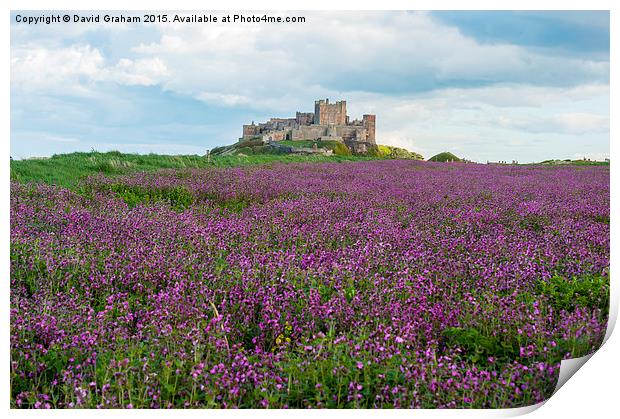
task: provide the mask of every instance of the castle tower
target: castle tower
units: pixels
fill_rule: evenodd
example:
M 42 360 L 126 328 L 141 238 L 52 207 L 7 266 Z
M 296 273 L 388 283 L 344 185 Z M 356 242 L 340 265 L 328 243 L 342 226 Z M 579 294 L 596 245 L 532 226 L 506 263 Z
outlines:
M 367 141 L 371 143 L 375 143 L 376 141 L 375 137 L 376 119 L 376 115 L 364 114 L 362 122 L 364 127 L 366 128 L 368 136 Z
M 328 99 L 315 101 L 314 124 L 325 125 L 347 125 L 346 105 L 346 101 L 339 101 L 334 104 L 329 104 L 329 98 Z
M 314 113 L 313 122 L 315 124 L 320 124 L 320 117 L 321 105 L 322 105 L 326 102 L 323 100 L 317 100 L 319 101 L 315 101 L 315 109 Z
M 346 101 L 342 100 L 344 101 L 337 102 L 336 105 L 340 104 L 340 108 L 338 116 L 337 115 L 338 122 L 337 124 L 341 125 L 345 125 L 348 123 L 347 122 Z

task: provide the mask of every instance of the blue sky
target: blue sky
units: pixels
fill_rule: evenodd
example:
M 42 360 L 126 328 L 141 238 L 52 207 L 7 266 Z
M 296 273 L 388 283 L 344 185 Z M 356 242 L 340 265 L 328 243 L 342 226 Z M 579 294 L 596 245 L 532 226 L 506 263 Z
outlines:
M 11 37 L 11 156 L 21 158 L 90 149 L 146 153 L 203 154 L 205 149 L 237 141 L 243 123 L 293 115 L 296 110 L 312 111 L 315 98 L 347 99 L 349 115 L 354 118 L 366 113 L 377 113 L 377 142 L 408 148 L 428 157 L 445 150 L 476 161 L 499 160 L 539 161 L 550 158 L 604 158 L 609 156 L 609 12 L 452 12 L 289 12 L 307 17 L 304 24 L 171 24 L 27 25 L 14 22 L 18 12 L 12 12 Z

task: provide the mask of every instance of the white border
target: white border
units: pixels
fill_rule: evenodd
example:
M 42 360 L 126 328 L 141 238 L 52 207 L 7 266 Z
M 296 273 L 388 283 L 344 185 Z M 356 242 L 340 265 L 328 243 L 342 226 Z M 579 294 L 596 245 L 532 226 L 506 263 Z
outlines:
M 504 0 L 500 1 L 482 0 L 467 1 L 451 0 L 421 0 L 417 1 L 389 0 L 367 3 L 333 0 L 320 0 L 297 2 L 278 0 L 256 2 L 237 0 L 203 2 L 188 0 L 165 1 L 161 0 L 135 0 L 130 3 L 126 0 L 91 1 L 65 0 L 52 1 L 36 0 L 10 1 L 1 3 L 5 12 L 1 22 L 1 51 L 6 60 L 2 66 L 3 78 L 2 88 L 3 92 L 1 126 L 5 134 L 2 143 L 2 158 L 8 163 L 10 144 L 10 43 L 9 16 L 10 10 L 184 10 L 406 10 L 611 10 L 611 83 L 613 92 L 616 85 L 614 75 L 618 73 L 618 34 L 620 26 L 620 2 L 609 0 L 554 0 Z M 605 418 L 617 413 L 617 387 L 619 340 L 616 332 L 573 378 L 539 409 L 534 411 L 530 417 Z M 186 417 L 223 416 L 230 417 L 250 414 L 257 417 L 287 417 L 294 415 L 346 416 L 351 417 L 386 415 L 394 417 L 475 417 L 498 417 L 513 416 L 526 413 L 534 408 L 489 411 L 473 410 L 445 411 L 432 410 L 416 411 L 320 411 L 312 412 L 292 411 L 216 411 L 192 410 L 168 412 L 162 411 L 53 411 L 51 416 L 89 416 L 101 413 L 107 416 L 141 416 L 167 417 L 171 414 Z M 0 366 L 2 404 L 7 410 L 9 405 L 9 267 L 9 215 L 8 211 L 9 191 L 9 166 L 5 163 L 0 170 L 5 189 L 2 194 L 4 211 L 0 233 L 3 237 L 0 252 L 4 257 L 1 262 L 4 291 L 0 296 L 4 324 L 2 330 L 3 343 L 0 347 L 3 361 Z M 610 143 L 612 199 L 611 210 L 618 208 L 617 190 L 618 178 L 616 144 Z M 612 93 L 611 98 L 610 118 L 611 124 L 611 139 L 618 130 L 618 124 L 613 116 L 618 117 L 617 93 Z M 612 279 L 612 313 L 618 313 L 618 281 Z M 13 410 L 8 413 L 14 416 L 41 416 L 43 412 Z M 612 245 L 615 241 L 617 229 L 615 220 L 611 225 Z M 611 258 L 616 261 L 617 249 L 612 246 Z M 609 323 L 615 323 L 615 316 Z

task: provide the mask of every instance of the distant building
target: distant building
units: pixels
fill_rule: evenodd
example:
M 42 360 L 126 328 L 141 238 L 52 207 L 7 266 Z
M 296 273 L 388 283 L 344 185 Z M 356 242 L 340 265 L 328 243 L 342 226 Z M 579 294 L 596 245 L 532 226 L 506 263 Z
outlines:
M 369 145 L 376 145 L 375 131 L 376 123 L 376 115 L 366 114 L 361 119 L 350 120 L 346 110 L 346 101 L 340 101 L 330 104 L 328 99 L 315 101 L 314 112 L 296 112 L 295 118 L 272 118 L 266 122 L 257 124 L 243 125 L 243 133 L 242 140 L 247 140 L 259 137 L 267 142 L 289 140 L 330 140 L 343 141 L 353 152 L 366 152 Z

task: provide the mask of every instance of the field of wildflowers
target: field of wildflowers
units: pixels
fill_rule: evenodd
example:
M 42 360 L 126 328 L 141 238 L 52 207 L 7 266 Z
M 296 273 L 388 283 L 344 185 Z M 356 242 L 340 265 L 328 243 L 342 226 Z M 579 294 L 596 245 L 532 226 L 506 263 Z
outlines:
M 35 184 L 11 183 L 11 406 L 22 408 L 183 408 L 187 407 L 260 408 L 352 407 L 363 408 L 517 407 L 536 403 L 551 396 L 563 358 L 585 355 L 597 349 L 605 335 L 609 301 L 609 167 L 496 166 L 405 161 L 370 161 L 350 163 L 291 164 L 237 168 L 174 170 L 114 177 L 92 176 L 75 190 Z

